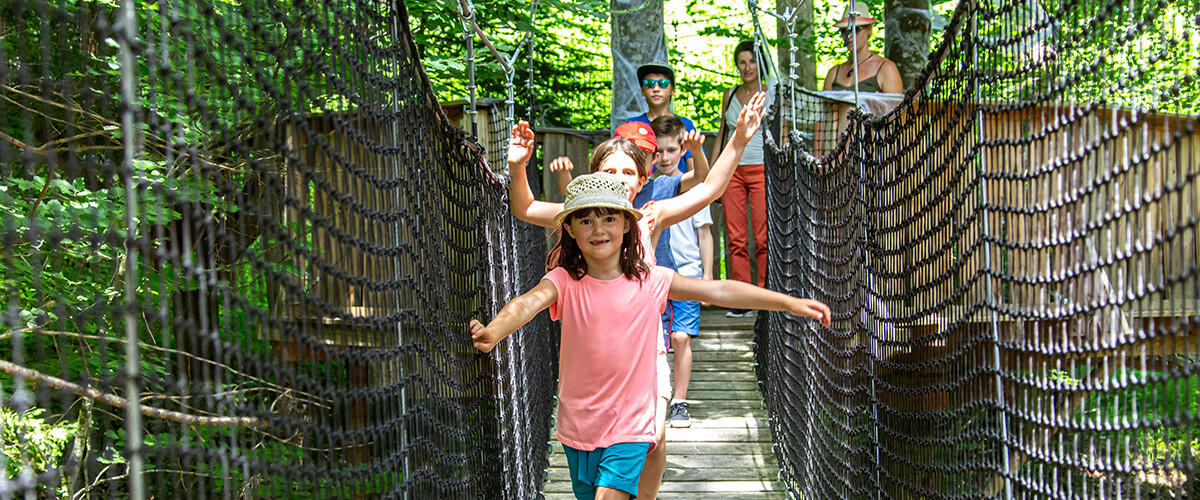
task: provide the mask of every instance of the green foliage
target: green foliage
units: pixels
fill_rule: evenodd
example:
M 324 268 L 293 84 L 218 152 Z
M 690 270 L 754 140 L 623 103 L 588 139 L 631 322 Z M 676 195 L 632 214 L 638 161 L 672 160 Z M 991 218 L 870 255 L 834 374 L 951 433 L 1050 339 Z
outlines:
M 74 422 L 49 423 L 43 417 L 45 410 L 41 408 L 32 408 L 22 413 L 8 407 L 0 407 L 0 460 L 4 460 L 8 479 L 15 478 L 24 472 L 42 473 L 60 467 L 66 444 L 78 431 L 78 425 Z M 62 496 L 65 492 L 65 488 L 59 488 L 57 495 Z
M 539 2 L 535 21 L 530 20 L 527 1 L 493 0 L 475 2 L 478 23 L 505 56 L 521 51 L 515 65 L 514 85 L 516 89 L 518 117 L 546 126 L 598 129 L 608 128 L 611 102 L 610 26 L 608 1 L 591 0 Z M 752 37 L 752 21 L 744 3 L 715 0 L 665 0 L 664 4 L 665 32 L 669 60 L 679 76 L 674 104 L 675 113 L 691 118 L 701 129 L 714 130 L 719 126 L 720 99 L 723 91 L 739 83 L 729 53 L 738 42 Z M 410 21 L 439 100 L 443 103 L 468 98 L 463 29 L 457 2 L 408 1 Z M 839 0 L 816 0 L 811 36 L 796 39 L 801 52 L 812 54 L 817 63 L 818 88 L 828 68 L 845 60 L 846 54 L 831 20 L 841 15 L 844 3 Z M 476 40 L 475 44 L 477 96 L 482 97 L 505 97 L 504 75 L 494 57 Z M 776 39 L 776 20 L 763 14 L 760 21 L 772 46 L 772 59 L 781 46 L 786 50 L 786 41 Z M 531 30 L 535 33 L 535 50 L 531 70 L 527 45 L 520 44 Z M 958 0 L 935 2 L 935 10 L 943 15 L 952 12 Z M 879 33 L 872 41 L 875 50 L 883 52 L 885 38 Z M 882 0 L 870 3 L 873 12 L 882 12 Z M 797 31 L 802 32 L 810 26 L 799 25 Z M 527 112 L 532 99 L 533 116 Z M 777 74 L 777 80 L 786 81 L 786 77 Z

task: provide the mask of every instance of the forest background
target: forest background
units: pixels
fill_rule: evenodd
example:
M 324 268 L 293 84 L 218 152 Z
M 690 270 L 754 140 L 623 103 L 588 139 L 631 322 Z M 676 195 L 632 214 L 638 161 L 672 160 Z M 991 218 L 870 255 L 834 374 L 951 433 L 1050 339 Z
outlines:
M 539 0 L 531 22 L 528 2 L 520 0 L 483 0 L 475 2 L 477 22 L 502 54 L 511 56 L 529 33 L 534 33 L 534 58 L 528 59 L 528 45 L 523 45 L 516 66 L 517 119 L 527 119 L 536 126 L 599 129 L 608 128 L 612 88 L 610 7 L 607 0 Z M 717 130 L 721 91 L 738 83 L 731 51 L 739 41 L 752 38 L 753 22 L 746 2 L 722 0 L 664 0 L 664 32 L 669 61 L 676 71 L 678 81 L 674 104 L 676 114 L 691 118 L 702 130 Z M 469 97 L 461 12 L 454 8 L 456 3 L 422 0 L 409 2 L 410 22 L 439 100 L 444 103 Z M 827 70 L 847 57 L 833 24 L 846 7 L 843 0 L 815 0 L 811 37 L 797 37 L 799 49 L 815 55 L 818 90 Z M 477 40 L 476 47 L 478 97 L 505 97 L 504 72 L 499 64 Z M 945 22 L 957 5 L 957 0 L 931 1 L 934 14 L 931 45 L 940 39 Z M 787 41 L 776 38 L 776 18 L 761 12 L 776 10 L 774 3 L 758 5 L 763 31 L 770 39 L 772 53 Z M 879 29 L 871 41 L 876 52 L 883 54 L 884 35 Z M 865 2 L 873 13 L 883 12 L 883 2 Z M 803 33 L 806 27 L 799 22 L 796 31 Z

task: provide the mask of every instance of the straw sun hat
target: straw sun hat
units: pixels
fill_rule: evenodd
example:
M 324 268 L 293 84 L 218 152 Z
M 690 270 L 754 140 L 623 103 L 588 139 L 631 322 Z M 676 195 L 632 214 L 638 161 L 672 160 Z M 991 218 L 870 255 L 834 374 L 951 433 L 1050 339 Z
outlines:
M 858 11 L 858 15 L 855 19 L 855 26 L 866 26 L 875 24 L 878 20 L 870 16 L 869 5 L 862 1 L 858 1 L 854 3 L 854 9 Z M 849 22 L 851 11 L 851 5 L 847 4 L 843 17 L 833 25 L 837 28 L 845 28 L 849 27 Z
M 581 209 L 602 207 L 622 210 L 633 216 L 634 220 L 639 220 L 642 216 L 641 212 L 634 210 L 628 198 L 628 192 L 625 186 L 612 174 L 603 171 L 577 177 L 568 184 L 565 198 L 564 209 L 552 219 L 555 228 L 561 228 L 563 222 L 568 215 Z

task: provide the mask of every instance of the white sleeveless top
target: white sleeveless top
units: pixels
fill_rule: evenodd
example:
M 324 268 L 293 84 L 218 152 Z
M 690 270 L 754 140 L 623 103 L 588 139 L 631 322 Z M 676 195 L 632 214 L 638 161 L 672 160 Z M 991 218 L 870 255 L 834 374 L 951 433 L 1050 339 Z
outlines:
M 760 127 L 747 144 L 739 161 L 738 165 L 756 165 L 764 163 L 763 137 L 763 131 L 766 125 L 766 118 L 764 115 Z M 736 127 L 738 118 L 743 108 L 742 104 L 732 92 L 723 118 L 730 133 L 729 137 L 732 138 L 732 132 Z M 768 87 L 763 113 L 765 114 L 773 102 L 774 88 Z

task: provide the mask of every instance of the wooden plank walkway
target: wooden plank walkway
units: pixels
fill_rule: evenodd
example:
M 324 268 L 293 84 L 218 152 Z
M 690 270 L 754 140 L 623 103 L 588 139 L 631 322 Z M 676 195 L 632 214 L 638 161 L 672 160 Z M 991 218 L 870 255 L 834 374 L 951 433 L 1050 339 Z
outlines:
M 725 309 L 706 309 L 701 313 L 701 337 L 693 341 L 694 362 L 688 396 L 693 426 L 685 429 L 667 428 L 667 468 L 659 497 L 666 500 L 683 499 L 759 500 L 787 498 L 784 486 L 778 479 L 779 468 L 773 452 L 767 417 L 755 379 L 751 343 L 754 318 L 734 319 L 724 318 Z M 551 450 L 549 475 L 544 490 L 547 500 L 573 499 L 565 456 L 555 440 Z

